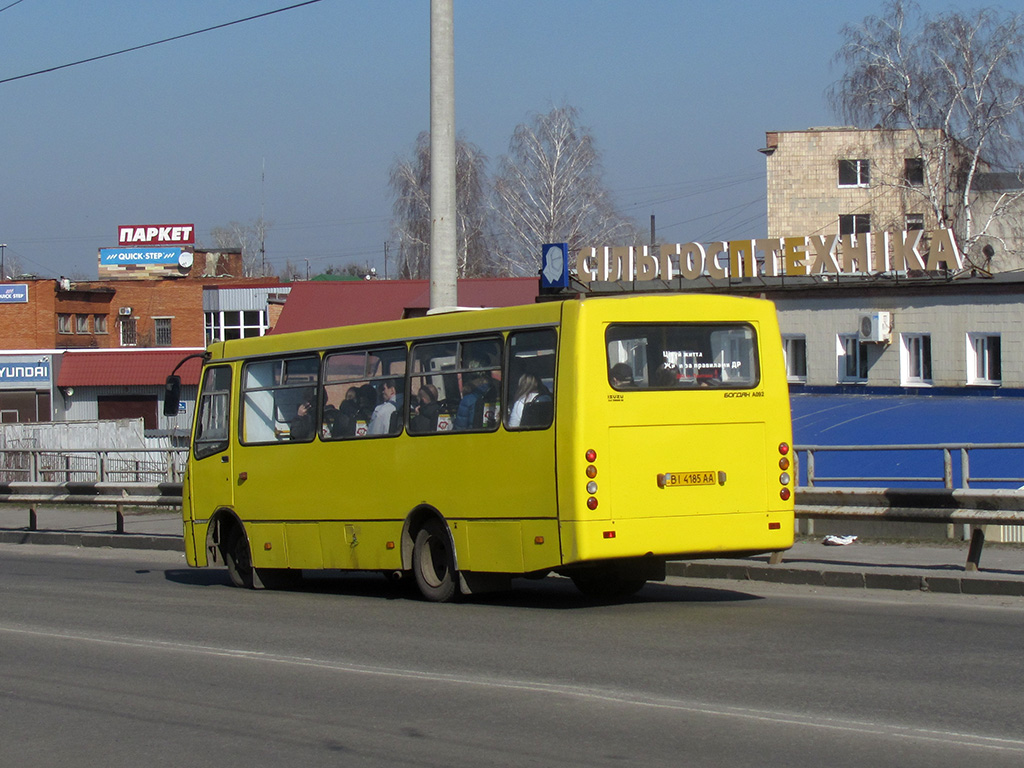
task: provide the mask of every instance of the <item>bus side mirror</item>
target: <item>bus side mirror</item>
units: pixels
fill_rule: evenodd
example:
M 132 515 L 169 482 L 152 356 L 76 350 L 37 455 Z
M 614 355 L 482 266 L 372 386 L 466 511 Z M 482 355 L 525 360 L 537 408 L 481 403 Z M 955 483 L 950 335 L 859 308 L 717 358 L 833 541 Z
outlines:
M 163 414 L 166 417 L 176 417 L 179 412 L 179 407 L 181 391 L 181 378 L 176 375 L 171 375 L 166 378 L 164 395 Z

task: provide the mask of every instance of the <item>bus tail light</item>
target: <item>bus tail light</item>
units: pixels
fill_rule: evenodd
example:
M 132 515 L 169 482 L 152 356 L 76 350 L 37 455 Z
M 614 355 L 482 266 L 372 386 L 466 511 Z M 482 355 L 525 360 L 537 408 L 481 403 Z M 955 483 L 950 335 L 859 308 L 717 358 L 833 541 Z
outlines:
M 598 499 L 595 497 L 598 490 L 598 485 L 593 479 L 597 474 L 597 468 L 595 464 L 597 456 L 596 450 L 592 449 L 588 449 L 585 453 L 585 458 L 588 463 L 585 472 L 586 476 L 589 480 L 585 488 L 586 491 L 589 496 L 586 503 L 589 510 L 595 510 L 598 506 Z
M 790 452 L 790 445 L 786 442 L 780 442 L 778 449 L 781 458 L 779 459 L 778 466 L 782 471 L 779 476 L 779 482 L 782 487 L 779 493 L 780 497 L 783 501 L 787 501 L 792 497 L 792 492 L 789 486 L 793 478 L 787 470 L 790 468 L 791 462 L 788 456 Z

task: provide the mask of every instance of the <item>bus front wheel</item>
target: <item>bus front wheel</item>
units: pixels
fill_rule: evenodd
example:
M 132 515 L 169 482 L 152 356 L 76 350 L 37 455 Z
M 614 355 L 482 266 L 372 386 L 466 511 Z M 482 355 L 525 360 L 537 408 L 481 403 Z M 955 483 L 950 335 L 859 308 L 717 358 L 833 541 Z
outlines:
M 254 585 L 254 573 L 247 538 L 240 526 L 232 526 L 225 539 L 223 550 L 224 560 L 233 586 L 252 589 Z
M 432 602 L 447 602 L 455 599 L 458 594 L 458 578 L 451 541 L 443 523 L 437 520 L 431 520 L 426 523 L 416 536 L 413 552 L 413 570 L 417 586 L 423 597 Z

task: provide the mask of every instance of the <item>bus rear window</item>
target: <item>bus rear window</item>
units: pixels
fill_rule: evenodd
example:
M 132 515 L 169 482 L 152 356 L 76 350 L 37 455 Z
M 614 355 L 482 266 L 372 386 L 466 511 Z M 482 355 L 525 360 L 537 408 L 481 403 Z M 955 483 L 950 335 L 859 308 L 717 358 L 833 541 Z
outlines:
M 759 383 L 759 371 L 756 336 L 753 326 L 743 323 L 663 323 L 659 324 L 614 324 L 609 326 L 606 333 L 608 381 L 615 390 L 657 390 L 706 387 L 733 388 L 753 388 Z

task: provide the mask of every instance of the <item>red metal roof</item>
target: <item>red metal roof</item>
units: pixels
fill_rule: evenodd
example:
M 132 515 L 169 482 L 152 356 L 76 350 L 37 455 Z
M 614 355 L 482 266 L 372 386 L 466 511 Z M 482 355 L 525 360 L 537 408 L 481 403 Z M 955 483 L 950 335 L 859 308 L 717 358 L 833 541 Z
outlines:
M 374 281 L 317 281 L 292 283 L 292 288 L 272 333 L 284 333 L 399 319 L 412 314 L 422 314 L 429 306 L 430 285 L 428 280 L 378 280 Z M 484 278 L 459 280 L 458 285 L 459 307 L 503 307 L 534 303 L 538 293 L 538 278 Z
M 121 349 L 96 351 L 69 351 L 62 353 L 57 386 L 125 386 L 130 385 L 163 386 L 167 377 L 183 358 L 200 350 L 180 350 Z M 184 385 L 198 385 L 201 359 L 195 358 L 184 363 L 178 371 Z

